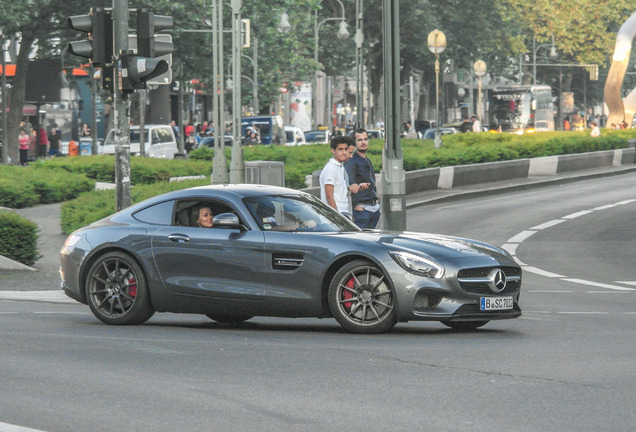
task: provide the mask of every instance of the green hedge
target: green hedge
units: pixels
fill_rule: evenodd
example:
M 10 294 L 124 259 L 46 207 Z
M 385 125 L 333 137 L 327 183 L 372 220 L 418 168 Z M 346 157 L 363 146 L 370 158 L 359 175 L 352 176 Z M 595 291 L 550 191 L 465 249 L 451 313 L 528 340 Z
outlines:
M 15 213 L 8 211 L 0 211 L 0 254 L 17 262 L 30 266 L 40 257 L 37 247 L 38 229 L 37 225 Z
M 76 197 L 83 192 L 93 190 L 95 182 L 89 179 L 86 175 L 79 173 L 70 173 L 60 170 L 43 169 L 39 162 L 25 167 L 0 165 L 0 207 L 19 208 L 29 207 L 39 204 L 45 204 L 70 200 Z
M 200 175 L 210 175 L 212 171 L 212 164 L 204 161 L 180 159 L 169 160 L 137 157 L 131 157 L 131 183 L 135 185 L 144 184 L 149 184 L 161 181 L 165 181 L 172 177 Z M 96 181 L 115 183 L 115 160 L 113 155 L 100 155 L 96 156 L 53 158 L 36 165 L 44 168 L 62 170 L 72 173 L 81 173 Z
M 106 217 L 116 212 L 116 195 L 115 190 L 100 190 L 82 194 L 74 200 L 66 202 L 62 205 L 61 218 L 62 231 L 67 235 L 79 228 Z M 134 186 L 131 190 L 131 198 L 133 204 L 144 200 L 170 191 L 183 189 L 196 186 L 209 185 L 211 181 L 207 178 L 200 180 L 188 180 L 177 182 L 161 182 L 154 184 Z

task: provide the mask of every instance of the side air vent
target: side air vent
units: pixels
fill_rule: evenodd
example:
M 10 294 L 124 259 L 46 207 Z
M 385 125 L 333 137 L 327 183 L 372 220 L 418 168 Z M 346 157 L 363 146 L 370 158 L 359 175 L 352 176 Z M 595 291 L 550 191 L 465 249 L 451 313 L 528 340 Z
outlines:
M 272 265 L 273 269 L 280 270 L 294 270 L 298 268 L 303 264 L 304 260 L 303 256 L 300 254 L 272 254 Z

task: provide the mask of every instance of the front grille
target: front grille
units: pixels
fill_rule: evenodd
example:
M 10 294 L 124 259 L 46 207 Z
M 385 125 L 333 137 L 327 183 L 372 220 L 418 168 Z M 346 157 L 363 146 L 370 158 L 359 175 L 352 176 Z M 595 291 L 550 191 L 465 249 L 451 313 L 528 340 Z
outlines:
M 486 281 L 469 281 L 469 279 L 487 278 L 494 269 L 501 269 L 506 275 L 507 281 L 505 289 L 501 291 L 498 295 L 508 295 L 519 291 L 521 286 L 521 268 L 508 266 L 502 266 L 500 267 L 487 267 L 464 269 L 460 270 L 458 274 L 458 279 L 462 290 L 469 294 L 482 295 L 493 295 L 493 292 Z

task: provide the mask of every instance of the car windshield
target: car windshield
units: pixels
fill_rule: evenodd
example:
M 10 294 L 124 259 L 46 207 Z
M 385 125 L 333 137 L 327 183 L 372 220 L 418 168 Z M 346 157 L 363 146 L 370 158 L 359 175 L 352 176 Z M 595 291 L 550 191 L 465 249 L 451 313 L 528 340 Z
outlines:
M 313 131 L 311 132 L 305 132 L 305 138 L 307 142 L 326 142 L 326 132 L 322 131 Z
M 312 195 L 269 195 L 265 196 L 257 196 L 244 199 L 244 203 L 250 211 L 262 230 L 267 231 L 310 232 L 328 232 L 361 231 L 354 223 Z

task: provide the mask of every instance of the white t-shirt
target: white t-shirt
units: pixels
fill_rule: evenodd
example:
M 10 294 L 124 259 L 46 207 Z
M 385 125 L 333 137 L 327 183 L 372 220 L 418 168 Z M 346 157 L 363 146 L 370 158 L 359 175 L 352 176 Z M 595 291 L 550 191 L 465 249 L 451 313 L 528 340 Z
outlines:
M 473 132 L 481 132 L 481 124 L 479 120 L 480 119 L 476 119 L 473 123 L 472 128 Z
M 345 172 L 344 165 L 333 158 L 330 158 L 320 174 L 321 200 L 327 204 L 327 200 L 325 192 L 325 185 L 330 184 L 334 186 L 334 198 L 338 211 L 342 213 L 352 214 L 349 203 L 348 194 L 348 186 L 345 180 Z

